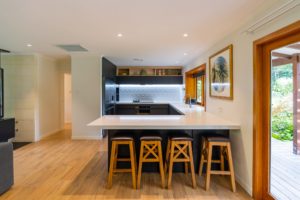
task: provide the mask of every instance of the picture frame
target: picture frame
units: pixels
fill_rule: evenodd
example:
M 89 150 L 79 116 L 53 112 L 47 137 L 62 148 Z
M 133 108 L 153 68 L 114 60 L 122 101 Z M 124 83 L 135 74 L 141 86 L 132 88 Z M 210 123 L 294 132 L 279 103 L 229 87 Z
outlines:
M 209 89 L 210 97 L 225 99 L 229 100 L 233 100 L 233 46 L 232 44 L 228 46 L 217 52 L 209 57 Z

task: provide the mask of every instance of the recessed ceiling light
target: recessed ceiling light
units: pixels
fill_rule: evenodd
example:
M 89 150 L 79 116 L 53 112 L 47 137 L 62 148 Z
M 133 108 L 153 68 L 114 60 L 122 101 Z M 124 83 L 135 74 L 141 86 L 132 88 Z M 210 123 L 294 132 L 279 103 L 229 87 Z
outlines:
M 117 36 L 118 37 L 122 37 L 124 35 L 122 33 L 118 33 Z
M 185 33 L 184 32 L 183 37 L 188 37 L 188 35 L 189 34 Z
M 32 47 L 32 44 L 29 44 L 28 42 L 27 47 Z
M 183 55 L 185 56 L 189 54 L 185 53 Z

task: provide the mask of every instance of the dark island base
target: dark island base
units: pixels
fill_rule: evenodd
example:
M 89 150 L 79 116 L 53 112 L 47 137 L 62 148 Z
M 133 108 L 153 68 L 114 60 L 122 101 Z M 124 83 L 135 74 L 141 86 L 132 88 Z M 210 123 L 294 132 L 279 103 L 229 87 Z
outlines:
M 162 143 L 163 155 L 165 161 L 166 150 L 168 135 L 175 133 L 182 132 L 187 134 L 193 137 L 193 147 L 194 163 L 196 172 L 198 172 L 200 159 L 201 148 L 201 138 L 204 136 L 220 136 L 229 137 L 229 130 L 106 130 L 108 137 L 108 165 L 110 160 L 111 142 L 110 138 L 116 134 L 120 133 L 128 135 L 129 134 L 133 136 L 135 140 L 135 148 L 136 152 L 137 164 L 138 165 L 140 146 L 140 137 L 145 134 L 149 134 L 153 133 L 156 134 L 160 134 L 163 139 Z M 158 163 L 143 163 L 143 172 L 159 172 L 159 168 Z M 126 146 L 119 146 L 119 150 L 118 155 L 120 157 L 129 157 L 129 148 Z M 184 163 L 175 163 L 173 170 L 175 172 L 184 172 Z M 120 168 L 129 168 L 131 164 L 124 162 L 120 162 L 116 165 Z M 220 151 L 219 149 L 215 148 L 213 152 L 213 158 L 219 159 Z M 213 164 L 211 169 L 218 169 L 220 168 L 219 164 Z M 205 166 L 204 169 L 205 171 Z

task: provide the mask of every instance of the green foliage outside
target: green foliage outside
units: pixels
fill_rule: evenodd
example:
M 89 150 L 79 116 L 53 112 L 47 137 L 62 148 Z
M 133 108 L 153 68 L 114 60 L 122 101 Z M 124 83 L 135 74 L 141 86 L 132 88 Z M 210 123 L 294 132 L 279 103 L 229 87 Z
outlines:
M 272 122 L 272 137 L 284 141 L 289 141 L 293 140 L 293 78 L 292 63 L 287 65 L 279 66 L 272 68 Z
M 197 102 L 202 102 L 202 83 L 201 78 L 198 78 L 196 79 L 197 83 Z

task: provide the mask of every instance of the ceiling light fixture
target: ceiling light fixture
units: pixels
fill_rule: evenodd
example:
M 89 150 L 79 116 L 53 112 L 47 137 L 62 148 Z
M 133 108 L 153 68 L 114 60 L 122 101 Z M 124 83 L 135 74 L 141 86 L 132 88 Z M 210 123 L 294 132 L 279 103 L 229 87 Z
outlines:
M 185 53 L 183 55 L 185 56 L 189 54 Z
M 118 37 L 123 37 L 123 34 L 122 33 L 118 33 L 117 36 Z
M 28 42 L 27 47 L 32 47 L 32 44 L 29 44 Z
M 185 33 L 184 32 L 183 37 L 188 37 L 188 35 L 189 34 Z

